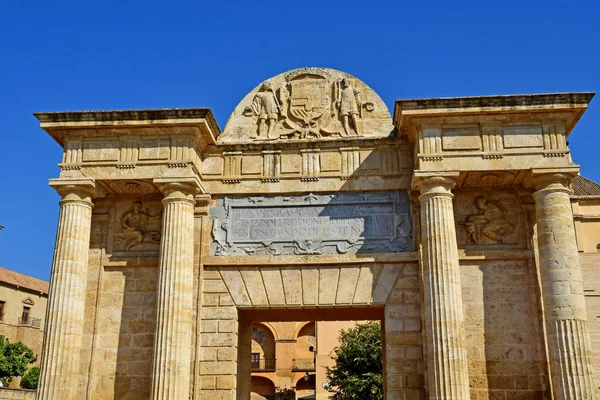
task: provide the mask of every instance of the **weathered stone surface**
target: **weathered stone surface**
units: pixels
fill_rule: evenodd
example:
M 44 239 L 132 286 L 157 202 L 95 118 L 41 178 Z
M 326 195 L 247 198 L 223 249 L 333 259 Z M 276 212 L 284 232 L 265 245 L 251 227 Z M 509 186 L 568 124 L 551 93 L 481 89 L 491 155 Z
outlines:
M 231 115 L 223 133 L 219 139 L 219 143 L 231 143 L 268 140 L 279 140 L 358 136 L 389 136 L 392 130 L 391 118 L 386 106 L 377 94 L 360 80 L 346 73 L 326 68 L 301 68 L 278 75 L 262 83 L 245 96 Z
M 433 399 L 469 399 L 469 385 L 464 324 L 464 316 L 456 235 L 451 190 L 456 183 L 453 179 L 440 176 L 422 178 L 416 181 L 416 188 L 420 191 L 421 213 L 421 242 L 423 246 L 423 288 L 427 331 L 428 365 L 428 378 L 429 396 Z
M 412 236 L 408 197 L 405 192 L 381 192 L 376 193 L 312 194 L 301 196 L 226 197 L 217 199 L 217 206 L 210 211 L 214 221 L 212 230 L 214 242 L 211 246 L 211 255 L 229 256 L 234 255 L 336 254 L 353 253 L 392 252 L 411 251 Z
M 537 190 L 534 195 L 536 203 L 536 217 L 538 228 L 538 239 L 540 266 L 540 275 L 544 299 L 550 368 L 553 383 L 554 393 L 557 399 L 594 399 L 598 397 L 598 391 L 594 379 L 591 348 L 583 290 L 582 277 L 570 203 L 568 186 L 573 178 L 566 174 L 545 174 L 534 178 L 533 184 Z
M 42 126 L 64 149 L 59 181 L 67 186 L 99 187 L 107 196 L 92 200 L 78 191 L 65 195 L 61 208 L 39 398 L 82 399 L 147 398 L 236 399 L 249 393 L 251 334 L 247 313 L 271 313 L 275 319 L 309 315 L 337 320 L 357 311 L 383 318 L 387 399 L 511 399 L 548 397 L 580 400 L 596 398 L 588 334 L 585 307 L 577 251 L 595 251 L 597 243 L 584 238 L 581 220 L 574 238 L 567 187 L 533 190 L 529 183 L 533 175 L 577 173 L 565 140 L 592 98 L 589 93 L 408 100 L 396 102 L 394 128 L 384 102 L 359 80 L 341 72 L 324 69 L 300 69 L 281 74 L 249 93 L 236 108 L 223 134 L 209 109 L 37 113 Z M 448 177 L 456 181 L 453 203 Z M 167 184 L 178 183 L 180 189 L 164 190 Z M 588 213 L 597 219 L 598 207 Z
M 48 305 L 48 327 L 46 333 L 44 353 L 42 360 L 38 394 L 39 399 L 54 399 L 58 398 L 75 399 L 77 387 L 73 385 L 64 385 L 60 382 L 65 379 L 75 379 L 79 374 L 79 365 L 85 318 L 85 295 L 88 266 L 88 256 L 92 217 L 92 200 L 98 193 L 95 182 L 91 180 L 69 182 L 55 181 L 54 186 L 62 196 L 59 223 L 56 239 L 56 248 L 52 272 L 53 276 L 50 292 L 62 294 L 52 298 Z

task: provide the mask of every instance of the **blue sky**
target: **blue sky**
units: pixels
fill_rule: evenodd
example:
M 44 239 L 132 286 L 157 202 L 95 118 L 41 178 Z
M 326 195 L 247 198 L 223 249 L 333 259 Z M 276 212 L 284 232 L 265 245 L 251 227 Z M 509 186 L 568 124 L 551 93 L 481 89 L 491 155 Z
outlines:
M 284 1 L 112 1 L 92 2 L 51 0 L 0 2 L 0 107 L 1 123 L 0 226 L 0 265 L 44 279 L 49 279 L 58 213 L 58 196 L 47 184 L 48 179 L 58 176 L 62 149 L 40 129 L 32 111 L 190 107 L 211 107 L 222 128 L 238 101 L 259 82 L 283 71 L 304 66 L 330 67 L 353 74 L 375 89 L 391 109 L 395 99 L 407 98 L 600 90 L 600 6 L 597 1 L 507 0 L 500 2 L 474 1 Z M 569 138 L 575 162 L 581 164 L 583 175 L 600 182 L 599 154 L 600 98 L 596 98 Z

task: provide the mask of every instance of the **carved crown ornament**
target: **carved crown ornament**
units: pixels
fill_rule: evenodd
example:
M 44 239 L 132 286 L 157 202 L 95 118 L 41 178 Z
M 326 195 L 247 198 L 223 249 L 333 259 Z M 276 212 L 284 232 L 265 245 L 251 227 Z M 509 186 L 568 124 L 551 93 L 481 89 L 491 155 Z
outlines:
M 223 133 L 219 138 L 219 143 L 229 143 L 255 141 L 281 141 L 299 139 L 339 138 L 369 136 L 374 137 L 388 137 L 393 130 L 392 119 L 386 106 L 378 95 L 364 83 L 349 74 L 331 69 L 321 68 L 302 68 L 280 74 L 263 82 L 248 94 L 237 106 L 230 118 Z

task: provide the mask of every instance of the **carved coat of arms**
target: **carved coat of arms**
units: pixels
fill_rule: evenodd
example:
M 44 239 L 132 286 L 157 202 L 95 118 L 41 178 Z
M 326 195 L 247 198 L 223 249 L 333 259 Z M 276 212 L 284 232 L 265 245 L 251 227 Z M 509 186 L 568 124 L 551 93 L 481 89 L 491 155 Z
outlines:
M 317 68 L 305 68 L 292 71 L 286 74 L 284 79 L 279 78 L 275 80 L 263 82 L 251 98 L 247 98 L 241 111 L 241 120 L 234 118 L 238 130 L 249 131 L 250 139 L 264 140 L 319 138 L 327 136 L 357 136 L 363 134 L 367 125 L 376 130 L 368 133 L 376 133 L 378 125 L 373 118 L 381 118 L 377 112 L 375 102 L 365 100 L 366 93 L 360 93 L 365 89 L 357 87 L 358 81 L 330 70 Z
M 290 128 L 301 132 L 300 136 L 305 137 L 310 136 L 321 137 L 321 130 L 329 125 L 332 116 L 331 97 L 331 88 L 329 82 L 323 76 L 315 75 L 304 75 L 290 80 L 288 86 L 290 94 L 289 101 L 289 108 L 288 112 L 290 120 L 286 125 Z

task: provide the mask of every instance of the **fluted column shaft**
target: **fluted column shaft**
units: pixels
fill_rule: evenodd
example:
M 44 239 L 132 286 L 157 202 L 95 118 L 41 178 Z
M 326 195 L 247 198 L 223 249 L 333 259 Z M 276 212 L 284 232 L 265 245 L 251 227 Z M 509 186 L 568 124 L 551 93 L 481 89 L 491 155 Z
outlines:
M 163 202 L 164 206 L 157 295 L 157 319 L 155 335 L 151 400 L 180 400 L 189 398 L 193 300 L 194 213 L 193 186 L 174 183 L 160 186 L 165 196 Z
M 539 176 L 534 181 L 537 190 L 534 194 L 536 206 L 537 237 L 539 251 L 540 271 L 553 392 L 556 400 L 597 399 L 598 395 L 594 380 L 591 349 L 583 290 L 582 277 L 571 209 L 569 185 L 571 178 L 563 173 Z
M 442 177 L 429 177 L 420 179 L 416 184 L 422 194 L 419 198 L 421 205 L 421 238 L 423 257 L 423 273 L 427 336 L 428 398 L 434 400 L 469 400 L 469 383 L 464 328 L 464 317 L 457 245 L 451 188 L 456 184 L 453 179 Z
M 46 327 L 37 400 L 69 400 L 78 398 L 77 390 L 80 372 L 80 356 L 84 326 L 84 316 L 92 210 L 92 193 L 89 188 L 75 185 L 54 186 L 63 197 L 60 203 L 60 209 L 46 318 Z

